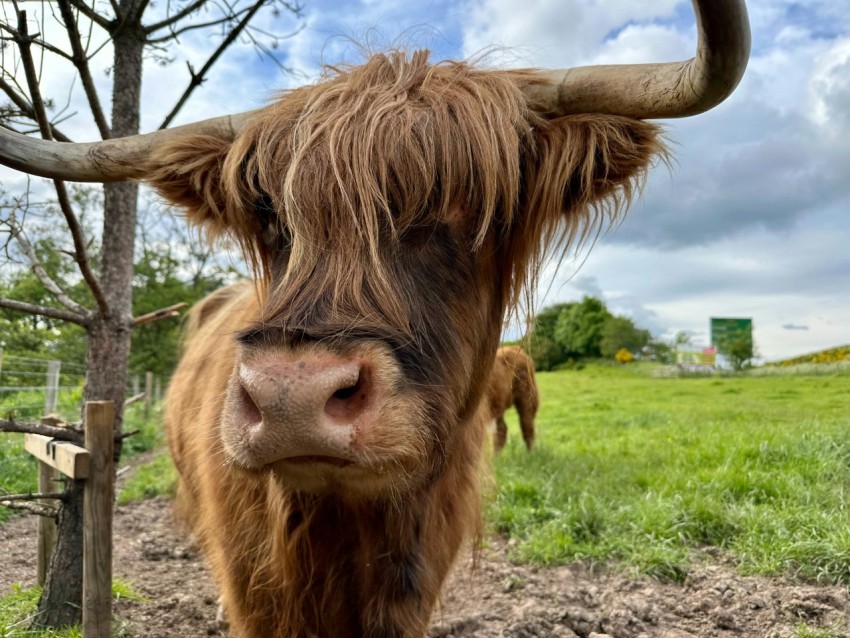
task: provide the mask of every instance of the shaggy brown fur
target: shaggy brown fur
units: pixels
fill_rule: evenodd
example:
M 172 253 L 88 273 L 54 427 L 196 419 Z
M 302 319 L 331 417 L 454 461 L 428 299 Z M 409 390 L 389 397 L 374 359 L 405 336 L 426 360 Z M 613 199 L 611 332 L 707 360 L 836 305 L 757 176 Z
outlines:
M 527 109 L 521 86 L 535 81 L 530 73 L 479 70 L 462 63 L 428 64 L 426 53 L 375 55 L 362 66 L 331 70 L 322 83 L 288 92 L 253 119 L 233 143 L 200 136 L 176 141 L 156 158 L 149 181 L 213 236 L 231 234 L 257 267 L 258 285 L 239 285 L 202 302 L 193 315 L 193 328 L 169 393 L 166 418 L 170 444 L 181 476 L 180 500 L 207 555 L 221 592 L 234 637 L 277 638 L 304 636 L 423 636 L 446 574 L 460 546 L 477 529 L 479 504 L 478 467 L 488 415 L 482 403 L 504 318 L 539 272 L 543 246 L 581 239 L 622 212 L 654 157 L 665 152 L 656 125 L 612 116 L 581 115 L 551 119 Z M 226 451 L 222 438 L 232 429 L 224 393 L 239 384 L 237 369 L 246 358 L 276 356 L 363 356 L 374 362 L 387 401 L 365 441 L 357 441 L 363 462 L 351 468 L 309 466 L 297 475 L 278 463 L 259 469 L 246 467 Z
M 523 439 L 528 450 L 532 449 L 535 439 L 535 428 L 534 419 L 539 406 L 539 394 L 536 382 L 533 359 L 519 346 L 505 346 L 498 349 L 485 398 L 488 404 L 490 419 L 495 422 L 494 445 L 496 452 L 500 451 L 506 443 L 507 433 L 507 425 L 504 419 L 505 412 L 512 406 L 516 407 Z

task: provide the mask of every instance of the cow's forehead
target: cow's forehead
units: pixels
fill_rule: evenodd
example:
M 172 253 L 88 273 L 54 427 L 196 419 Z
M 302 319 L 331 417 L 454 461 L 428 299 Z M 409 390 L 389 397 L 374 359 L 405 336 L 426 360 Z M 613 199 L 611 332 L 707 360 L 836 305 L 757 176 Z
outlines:
M 377 55 L 364 65 L 345 70 L 319 84 L 289 92 L 254 119 L 232 149 L 228 160 L 234 197 L 242 197 L 246 183 L 269 201 L 286 231 L 317 246 L 334 239 L 368 246 L 389 239 L 398 239 L 419 227 L 472 218 L 471 235 L 480 239 L 496 220 L 510 220 L 520 191 L 521 153 L 530 129 L 522 92 L 508 74 L 478 71 L 464 64 L 430 65 L 423 56 Z

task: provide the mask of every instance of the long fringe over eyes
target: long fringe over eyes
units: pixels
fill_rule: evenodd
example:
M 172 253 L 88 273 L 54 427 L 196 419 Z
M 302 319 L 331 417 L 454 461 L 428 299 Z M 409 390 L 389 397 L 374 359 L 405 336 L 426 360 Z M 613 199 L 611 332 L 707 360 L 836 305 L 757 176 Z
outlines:
M 533 290 L 547 250 L 565 250 L 618 220 L 640 186 L 653 157 L 667 158 L 658 125 L 620 117 L 589 114 L 552 119 L 528 109 L 522 88 L 540 81 L 532 71 L 491 71 L 456 62 L 429 64 L 425 50 L 408 55 L 398 52 L 375 55 L 361 66 L 330 68 L 321 83 L 287 92 L 253 119 L 231 146 L 200 137 L 177 142 L 158 157 L 151 182 L 170 199 L 190 206 L 190 218 L 206 224 L 212 235 L 228 232 L 238 239 L 257 271 L 268 281 L 272 250 L 262 239 L 264 224 L 271 222 L 290 245 L 291 259 L 302 271 L 323 262 L 330 252 L 343 256 L 325 279 L 339 286 L 348 279 L 344 264 L 369 262 L 370 281 L 382 298 L 392 297 L 392 278 L 383 261 L 395 251 L 408 233 L 444 222 L 456 223 L 459 210 L 471 250 L 479 250 L 490 233 L 496 236 L 505 270 L 503 298 L 510 308 L 525 300 L 521 292 Z M 299 284 L 286 273 L 280 286 Z

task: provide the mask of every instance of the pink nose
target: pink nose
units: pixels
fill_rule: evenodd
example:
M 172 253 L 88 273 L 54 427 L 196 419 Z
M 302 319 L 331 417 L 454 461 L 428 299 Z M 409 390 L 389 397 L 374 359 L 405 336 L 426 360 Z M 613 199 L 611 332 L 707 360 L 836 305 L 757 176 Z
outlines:
M 299 356 L 288 359 L 267 354 L 242 363 L 238 371 L 238 383 L 231 385 L 229 399 L 230 409 L 223 427 L 232 431 L 225 433 L 225 440 L 237 438 L 237 447 L 247 452 L 249 465 L 262 465 L 283 459 L 320 461 L 343 463 L 352 459 L 352 449 L 358 429 L 368 424 L 374 402 L 375 387 L 368 367 L 363 361 L 328 355 Z

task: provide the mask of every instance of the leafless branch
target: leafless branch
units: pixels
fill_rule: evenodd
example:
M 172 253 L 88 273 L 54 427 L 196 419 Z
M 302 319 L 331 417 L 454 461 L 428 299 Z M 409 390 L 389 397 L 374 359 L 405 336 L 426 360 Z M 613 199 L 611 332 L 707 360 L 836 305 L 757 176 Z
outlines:
M 10 228 L 10 236 L 16 240 L 29 261 L 31 268 L 41 282 L 50 293 L 68 309 L 81 315 L 87 314 L 86 309 L 68 296 L 50 276 L 45 270 L 34 249 L 24 235 L 22 229 L 16 220 L 13 213 L 11 216 L 2 222 Z
M 64 59 L 69 61 L 73 61 L 72 57 L 64 51 L 58 48 L 39 38 L 34 38 L 32 43 L 38 46 L 45 50 L 50 52 Z
M 125 407 L 137 402 L 145 398 L 146 394 L 143 392 L 128 398 L 123 402 Z
M 54 180 L 58 203 L 71 233 L 74 245 L 74 258 L 83 277 L 92 293 L 102 317 L 108 317 L 111 311 L 99 281 L 92 270 L 87 251 L 84 234 L 80 223 L 73 211 L 64 182 L 58 180 Z
M 180 35 L 193 30 L 201 29 L 224 24 L 231 22 L 252 9 L 247 7 L 238 12 L 231 14 L 212 20 L 206 22 L 190 24 L 182 28 L 170 32 L 169 35 L 146 40 L 146 43 L 150 45 L 156 45 L 177 39 Z
M 90 7 L 82 0 L 67 0 L 71 5 L 86 17 L 99 26 L 107 31 L 111 31 L 113 25 L 111 21 L 97 13 L 94 9 Z
M 46 139 L 50 139 L 50 131 L 46 116 L 46 108 L 41 93 L 38 89 L 39 83 L 31 48 L 33 42 L 37 35 L 29 36 L 25 11 L 18 11 L 18 30 L 13 32 L 13 38 L 18 46 L 30 95 L 32 106 L 42 134 Z
M 143 29 L 144 33 L 147 35 L 151 34 L 161 29 L 170 27 L 189 15 L 202 7 L 208 0 L 194 0 L 196 1 L 191 3 L 173 15 L 161 21 L 148 26 Z
M 14 38 L 17 34 L 17 31 L 5 23 L 0 22 L 0 31 L 4 31 L 12 35 L 12 41 Z M 0 38 L 0 40 L 4 41 L 9 40 L 9 38 Z
M 137 22 L 141 22 L 141 18 L 144 14 L 145 11 L 150 3 L 151 0 L 141 0 L 138 5 L 137 13 L 138 19 L 137 17 Z
M 26 238 L 20 226 L 16 220 L 13 213 L 3 223 L 9 227 L 11 236 L 15 239 L 30 262 L 31 269 L 45 287 L 59 302 L 72 312 L 84 317 L 89 314 L 87 310 L 70 297 L 49 275 L 41 263 L 33 247 Z
M 206 74 L 213 65 L 224 52 L 238 37 L 248 25 L 255 14 L 266 4 L 267 0 L 257 0 L 250 8 L 240 21 L 228 34 L 216 50 L 210 57 L 198 73 L 194 73 L 190 71 L 192 76 L 189 85 L 171 111 L 166 117 L 160 127 L 161 129 L 168 127 L 171 122 L 178 113 L 194 90 L 203 83 Z
M 81 315 L 77 313 L 42 305 L 27 303 L 0 297 L 0 307 L 36 315 L 52 318 L 77 324 L 81 326 L 88 326 L 90 321 L 88 315 Z
M 255 31 L 267 36 L 277 39 L 285 37 L 291 37 L 297 34 L 303 29 L 303 25 L 291 33 L 284 36 L 278 36 L 267 34 L 261 30 L 251 27 L 245 30 L 246 36 L 258 51 L 276 64 L 281 71 L 290 74 L 296 74 L 295 70 L 283 64 L 275 54 L 273 50 L 268 47 L 265 43 L 259 41 L 254 34 Z
M 0 88 L 20 112 L 24 116 L 35 121 L 37 118 L 31 104 L 10 84 L 0 77 Z M 72 140 L 58 130 L 52 122 L 49 126 L 53 139 L 63 142 L 71 142 Z
M 102 316 L 109 316 L 110 310 L 99 282 L 91 270 L 81 226 L 73 210 L 63 182 L 54 180 L 59 205 L 71 233 L 75 250 L 75 258 L 81 273 L 95 299 Z M 26 13 L 20 10 L 17 38 L 33 108 L 43 139 L 52 139 L 44 103 L 41 94 L 31 50 L 32 39 L 27 32 Z M 57 284 L 49 277 L 23 235 L 20 228 L 15 229 L 14 215 L 8 221 L 12 232 L 31 262 L 33 270 L 48 290 L 68 309 L 79 314 L 86 315 L 87 311 L 65 294 Z M 69 17 L 63 14 L 63 18 L 68 18 L 72 26 L 66 25 L 69 31 L 69 36 L 77 32 L 73 16 L 69 10 Z M 77 40 L 75 56 L 80 45 Z M 98 98 L 94 92 L 95 103 Z M 85 59 L 80 49 L 79 54 Z M 109 135 L 108 126 L 105 133 Z M 92 84 L 91 91 L 95 92 Z
M 107 139 L 111 137 L 110 127 L 102 109 L 90 70 L 87 57 L 83 49 L 80 35 L 70 0 L 59 0 L 59 5 L 61 16 L 66 28 L 70 42 L 73 55 L 71 59 L 80 76 L 81 81 L 96 124 L 102 138 Z
M 55 439 L 71 442 L 77 444 L 81 444 L 83 440 L 82 434 L 78 429 L 71 427 L 58 427 L 49 425 L 16 421 L 10 415 L 8 419 L 0 419 L 0 431 L 5 432 L 40 434 Z
M 133 327 L 144 325 L 165 319 L 179 316 L 179 311 L 188 306 L 186 302 L 181 302 L 134 318 L 133 321 Z
M 291 38 L 299 33 L 303 30 L 304 26 L 303 24 L 297 27 L 294 31 L 284 34 L 275 33 L 258 27 L 254 24 L 250 28 L 251 31 L 259 34 L 275 41 L 285 39 Z
M 4 506 L 11 509 L 23 510 L 33 514 L 49 518 L 57 518 L 58 514 L 58 510 L 56 508 L 45 505 L 22 501 L 10 501 L 0 500 L 0 505 Z

